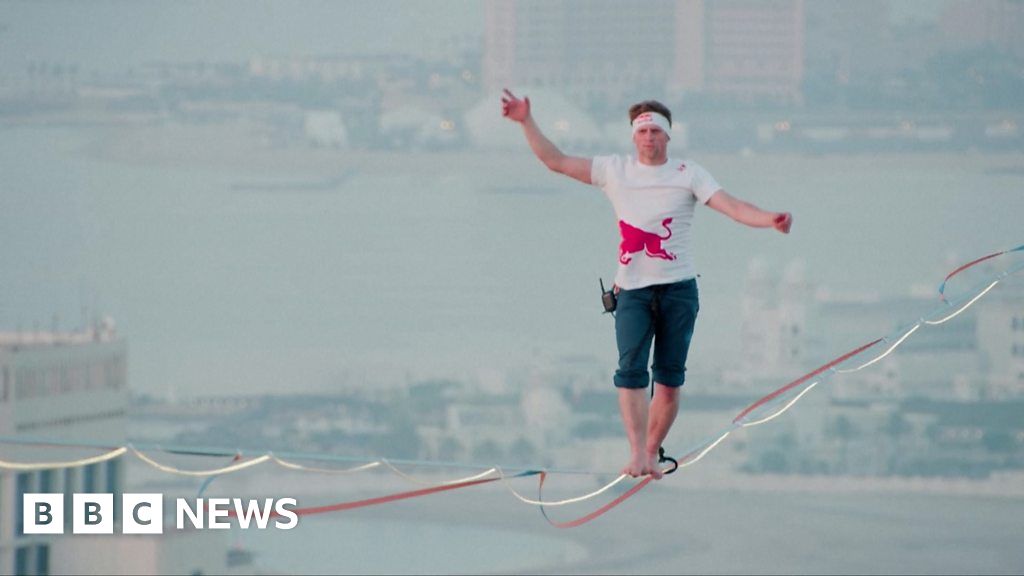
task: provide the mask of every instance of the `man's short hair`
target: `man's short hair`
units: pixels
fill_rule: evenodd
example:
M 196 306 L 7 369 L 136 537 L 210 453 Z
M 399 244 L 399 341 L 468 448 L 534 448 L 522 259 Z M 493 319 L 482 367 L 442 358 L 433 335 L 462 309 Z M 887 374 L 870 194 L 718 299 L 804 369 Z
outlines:
M 635 120 L 638 115 L 647 112 L 655 112 L 665 117 L 668 121 L 671 127 L 672 119 L 670 110 L 663 104 L 655 100 L 646 100 L 635 104 L 629 108 L 629 116 L 631 124 Z

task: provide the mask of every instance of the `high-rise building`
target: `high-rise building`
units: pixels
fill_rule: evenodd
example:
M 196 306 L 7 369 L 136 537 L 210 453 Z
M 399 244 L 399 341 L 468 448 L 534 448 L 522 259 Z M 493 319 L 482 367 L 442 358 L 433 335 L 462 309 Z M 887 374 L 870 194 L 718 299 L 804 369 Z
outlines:
M 985 391 L 985 396 L 996 399 L 1024 397 L 1024 281 L 1015 277 L 1009 277 L 988 296 L 989 300 L 977 310 L 977 347 L 984 356 L 983 361 L 990 374 L 989 384 Z
M 637 94 L 663 90 L 674 64 L 674 35 L 676 3 L 664 0 L 657 0 L 640 4 L 627 4 L 614 0 L 489 0 L 485 12 L 484 87 L 491 92 L 507 87 L 525 86 L 557 89 L 570 97 L 595 101 L 602 99 L 617 102 L 624 98 L 635 98 Z
M 784 102 L 800 102 L 802 98 L 801 87 L 804 69 L 804 0 L 717 0 L 707 3 L 705 33 L 706 41 L 704 90 L 711 94 L 746 101 L 770 100 Z
M 811 287 L 805 276 L 804 265 L 800 260 L 787 264 L 781 278 L 775 278 L 765 261 L 754 259 L 748 266 L 746 285 L 741 303 L 743 315 L 740 338 L 741 344 L 741 359 L 735 367 L 747 374 L 770 379 L 783 379 L 798 373 L 804 366 L 807 354 L 806 348 L 807 340 L 806 332 L 807 312 L 810 307 Z
M 676 2 L 659 0 L 636 4 L 607 0 L 489 0 L 485 12 L 484 87 L 492 93 L 506 87 L 526 86 L 555 89 L 586 104 L 620 106 L 624 103 L 654 96 L 672 101 L 677 94 L 702 93 L 740 101 L 768 100 L 800 102 L 803 73 L 804 0 L 683 0 Z
M 951 3 L 940 19 L 940 24 L 946 45 L 956 49 L 966 49 L 990 47 L 1024 59 L 1024 3 L 1016 0 L 957 0 Z
M 127 477 L 123 457 L 93 464 L 37 470 L 0 470 L 0 574 L 98 573 L 223 573 L 228 569 L 226 545 L 219 534 L 201 531 L 177 531 L 159 536 L 144 537 L 120 535 L 121 500 Z M 127 383 L 127 344 L 117 337 L 111 320 L 74 333 L 39 332 L 21 333 L 0 333 L 0 436 L 6 437 L 0 459 L 18 462 L 67 462 L 103 453 L 102 449 L 73 448 L 72 444 L 117 448 L 125 445 L 129 389 Z M 23 519 L 23 495 L 29 493 L 64 493 L 64 535 L 25 534 Z M 73 535 L 73 495 L 77 493 L 113 494 L 115 534 Z M 32 443 L 15 444 L 12 439 Z
M 877 79 L 893 72 L 893 66 L 906 65 L 907 54 L 903 51 L 900 59 L 888 57 L 893 48 L 890 25 L 889 0 L 861 0 L 854 2 L 846 0 L 816 0 L 805 4 L 805 89 L 809 102 L 834 100 L 851 86 L 878 83 Z M 916 58 L 914 62 L 923 62 L 923 58 Z
M 102 443 L 117 447 L 125 443 L 125 417 L 128 401 L 126 377 L 126 344 L 116 337 L 111 323 L 84 332 L 68 333 L 0 333 L 0 436 Z M 0 574 L 48 574 L 54 563 L 54 536 L 25 535 L 22 523 L 22 494 L 64 492 L 66 502 L 70 503 L 72 493 L 92 492 L 113 493 L 117 502 L 122 491 L 124 472 L 119 459 L 82 467 L 29 471 L 0 471 Z M 66 532 L 70 530 L 71 515 L 65 515 Z M 35 462 L 53 459 L 36 455 Z
M 967 401 L 1017 399 L 1024 398 L 1024 296 L 1021 280 L 1010 277 L 974 306 L 938 325 L 923 324 L 878 366 L 845 376 L 836 387 L 851 393 L 872 396 L 884 395 L 877 385 L 888 388 L 888 394 L 893 397 Z M 964 295 L 953 296 L 958 305 L 947 308 L 933 293 L 900 297 L 848 299 L 816 298 L 810 310 L 808 330 L 817 336 L 811 348 L 816 356 L 825 359 L 879 336 L 887 335 L 897 339 L 914 325 L 916 319 L 941 320 L 963 304 Z M 855 365 L 877 356 L 892 344 L 884 342 L 850 363 Z
M 916 319 L 940 320 L 965 302 L 966 294 L 951 296 L 958 304 L 948 309 L 933 293 L 883 297 L 876 295 L 836 295 L 807 283 L 801 262 L 789 263 L 781 276 L 772 273 L 765 262 L 756 260 L 750 262 L 742 300 L 741 353 L 729 376 L 738 386 L 764 378 L 779 380 L 790 379 L 878 337 L 889 336 L 891 340 L 876 345 L 839 366 L 846 371 L 879 356 L 914 325 Z M 939 401 L 963 401 L 1024 399 L 1024 280 L 1010 277 L 975 306 L 939 325 L 923 324 L 893 352 L 870 369 L 845 373 L 830 386 L 835 394 L 867 398 L 926 398 Z M 999 269 L 989 268 L 987 274 L 995 276 Z

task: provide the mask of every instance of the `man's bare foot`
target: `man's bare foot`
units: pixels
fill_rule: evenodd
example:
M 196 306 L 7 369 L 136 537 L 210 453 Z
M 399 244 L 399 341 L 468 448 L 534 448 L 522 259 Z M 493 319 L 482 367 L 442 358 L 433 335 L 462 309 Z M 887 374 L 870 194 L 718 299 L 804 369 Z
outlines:
M 647 460 L 642 456 L 638 455 L 634 455 L 629 462 L 621 471 L 623 473 L 635 478 L 641 476 L 648 474 L 649 470 L 647 468 Z
M 658 464 L 658 455 L 652 456 L 634 456 L 627 465 L 621 472 L 635 478 L 640 476 L 651 475 L 653 479 L 658 480 L 662 478 L 663 474 Z
M 663 476 L 663 472 L 661 471 L 658 454 L 651 455 L 649 454 L 646 462 L 648 473 L 656 480 L 660 480 Z

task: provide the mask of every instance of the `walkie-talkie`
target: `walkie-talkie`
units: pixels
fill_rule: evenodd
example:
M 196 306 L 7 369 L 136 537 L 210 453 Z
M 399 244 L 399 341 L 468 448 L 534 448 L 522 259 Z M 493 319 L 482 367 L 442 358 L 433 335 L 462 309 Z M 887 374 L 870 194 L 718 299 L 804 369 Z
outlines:
M 603 284 L 603 279 L 599 278 L 602 294 L 602 302 L 605 313 L 614 313 L 617 305 L 617 298 L 613 290 L 606 290 Z

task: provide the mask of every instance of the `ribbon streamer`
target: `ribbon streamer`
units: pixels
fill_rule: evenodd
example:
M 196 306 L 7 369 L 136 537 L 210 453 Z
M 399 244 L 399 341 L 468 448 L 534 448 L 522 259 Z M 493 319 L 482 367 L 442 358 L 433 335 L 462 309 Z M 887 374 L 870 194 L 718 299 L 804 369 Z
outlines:
M 130 447 L 133 452 L 140 460 L 161 471 L 178 475 L 198 477 L 215 476 L 234 472 L 248 468 L 262 463 L 267 461 L 271 458 L 269 454 L 260 456 L 248 461 L 241 462 L 217 469 L 202 471 L 189 471 L 162 464 L 152 459 L 133 447 Z
M 828 362 L 757 400 L 740 412 L 726 429 L 705 439 L 677 460 L 679 469 L 698 462 L 719 445 L 736 429 L 760 425 L 775 419 L 790 409 L 805 395 L 833 374 L 847 374 L 867 368 L 889 355 L 923 325 L 940 325 L 956 317 L 975 303 L 1009 275 L 1024 269 L 1024 263 L 1010 267 L 972 296 L 960 299 L 962 306 L 950 301 L 945 294 L 946 285 L 952 278 L 981 263 L 1005 254 L 1024 250 L 1022 246 L 981 257 L 959 267 L 946 276 L 939 288 L 940 299 L 946 306 L 924 317 L 912 326 L 899 329 L 888 336 L 871 341 Z M 601 495 L 626 479 L 624 474 L 602 488 L 582 496 L 555 501 L 544 501 L 543 488 L 548 475 L 557 471 L 528 469 L 508 477 L 500 467 L 492 467 L 483 472 L 464 478 L 444 482 L 425 488 L 354 501 L 294 510 L 297 515 L 309 515 L 340 511 L 398 501 L 502 480 L 516 498 L 527 504 L 538 506 L 545 519 L 559 529 L 576 527 L 596 519 L 634 495 L 649 484 L 653 477 L 647 476 L 611 501 L 583 516 L 571 521 L 554 522 L 544 508 L 579 503 Z M 416 483 L 425 483 L 401 471 L 390 461 L 383 459 L 346 469 L 314 468 L 285 461 L 269 452 L 247 461 L 240 461 L 242 453 L 226 451 L 179 451 L 155 447 L 164 453 L 186 453 L 207 456 L 234 455 L 234 464 L 213 470 L 189 471 L 162 464 L 145 455 L 133 445 L 108 450 L 104 454 L 76 460 L 57 462 L 18 463 L 0 460 L 0 470 L 30 471 L 84 466 L 118 458 L 130 450 L 144 462 L 164 472 L 188 476 L 206 477 L 200 493 L 219 475 L 235 472 L 272 460 L 283 468 L 320 473 L 350 473 L 363 471 L 384 465 L 399 476 Z M 524 497 L 511 487 L 507 479 L 539 475 L 537 500 Z M 877 356 L 851 369 L 839 368 L 842 364 L 876 346 L 887 342 L 894 342 Z M 59 443 L 0 437 L 0 443 L 35 444 L 45 446 L 83 447 L 87 444 Z M 758 410 L 783 403 L 788 394 L 800 390 L 780 408 L 767 416 L 753 420 L 752 415 Z M 319 456 L 318 460 L 329 460 L 333 458 Z M 87 446 L 94 448 L 109 448 L 105 446 Z
M 19 463 L 0 460 L 0 469 L 19 471 L 33 471 L 51 469 L 60 469 L 78 467 L 104 462 L 121 456 L 129 450 L 125 447 L 120 447 L 111 450 L 104 454 L 76 460 L 57 462 Z

